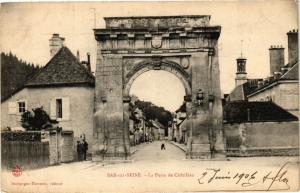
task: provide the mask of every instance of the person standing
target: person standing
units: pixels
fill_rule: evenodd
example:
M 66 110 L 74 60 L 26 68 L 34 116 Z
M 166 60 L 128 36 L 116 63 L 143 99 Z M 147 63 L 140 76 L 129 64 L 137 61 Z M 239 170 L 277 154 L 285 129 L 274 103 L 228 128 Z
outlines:
M 88 144 L 85 140 L 84 138 L 83 141 L 83 145 L 82 143 L 83 147 L 83 160 L 86 160 L 86 157 L 88 148 Z
M 78 161 L 82 161 L 82 145 L 79 140 L 78 142 L 77 140 L 77 157 Z

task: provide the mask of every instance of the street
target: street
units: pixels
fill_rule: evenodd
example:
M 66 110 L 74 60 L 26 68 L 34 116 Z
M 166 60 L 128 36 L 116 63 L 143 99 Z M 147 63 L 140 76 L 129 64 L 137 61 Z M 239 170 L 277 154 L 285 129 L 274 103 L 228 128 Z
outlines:
M 270 187 L 270 190 L 293 190 L 297 189 L 299 180 L 298 167 L 299 164 L 298 157 L 263 157 L 241 158 L 229 158 L 223 161 L 203 160 L 186 160 L 184 152 L 176 146 L 168 142 L 165 142 L 166 150 L 160 150 L 161 141 L 156 141 L 152 143 L 147 143 L 136 146 L 137 150 L 132 157 L 133 162 L 129 163 L 107 164 L 89 161 L 68 163 L 58 165 L 45 168 L 28 171 L 23 171 L 21 176 L 15 178 L 10 171 L 2 173 L 2 191 L 7 192 L 11 192 L 17 190 L 25 192 L 96 192 L 172 192 L 195 191 L 224 190 L 266 190 Z M 281 179 L 276 181 L 270 186 L 272 179 L 277 174 L 281 175 Z
M 138 150 L 132 157 L 133 160 L 137 162 L 143 161 L 147 161 L 154 162 L 152 161 L 161 162 L 165 162 L 177 160 L 183 160 L 185 157 L 185 152 L 175 146 L 166 140 L 166 141 L 160 140 L 162 141 L 155 141 L 151 143 L 142 144 L 139 146 L 141 146 Z M 161 144 L 164 143 L 166 148 L 165 150 L 161 150 Z

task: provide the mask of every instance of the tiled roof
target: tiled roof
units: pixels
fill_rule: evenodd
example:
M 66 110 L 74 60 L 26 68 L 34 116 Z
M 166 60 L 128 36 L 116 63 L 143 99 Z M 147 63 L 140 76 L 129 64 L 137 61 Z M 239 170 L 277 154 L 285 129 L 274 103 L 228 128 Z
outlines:
M 243 85 L 239 85 L 235 87 L 227 97 L 228 97 L 230 101 L 245 100 L 244 92 L 243 87 Z
M 24 85 L 27 86 L 41 86 L 64 85 L 85 84 L 94 85 L 95 81 L 93 74 L 86 69 L 78 60 L 67 47 L 62 47 L 54 57 L 48 62 L 44 68 L 40 70 L 41 71 Z
M 259 122 L 276 121 L 296 121 L 299 119 L 298 118 L 280 107 L 274 103 L 270 102 L 256 102 L 238 101 L 235 101 L 231 102 L 227 102 L 224 107 L 223 109 L 224 113 L 224 120 L 228 123 L 252 122 L 256 122 L 261 121 Z
M 160 122 L 155 120 L 151 120 L 151 122 L 154 127 L 163 129 L 164 127 Z
M 186 112 L 186 103 L 185 102 L 175 111 L 176 113 L 181 112 Z
M 243 89 L 245 97 L 246 98 L 248 97 L 246 96 L 258 88 L 258 82 L 264 80 L 260 78 L 258 79 L 248 79 L 246 83 L 244 84 L 243 85 Z
M 278 78 L 272 77 L 269 78 L 264 81 L 263 82 L 262 86 L 258 87 L 258 85 L 256 88 L 252 89 L 247 93 L 245 93 L 247 96 L 253 93 L 258 92 L 268 86 L 274 83 L 278 83 L 278 81 L 283 80 L 297 80 L 299 79 L 298 72 L 298 61 L 292 65 L 288 64 L 284 66 L 284 67 L 281 71 L 282 75 Z
M 261 79 L 247 79 L 247 82 L 241 85 L 236 86 L 232 92 L 228 95 L 230 101 L 245 100 L 247 100 L 247 95 L 251 93 L 253 91 L 258 88 L 258 81 L 263 80 Z

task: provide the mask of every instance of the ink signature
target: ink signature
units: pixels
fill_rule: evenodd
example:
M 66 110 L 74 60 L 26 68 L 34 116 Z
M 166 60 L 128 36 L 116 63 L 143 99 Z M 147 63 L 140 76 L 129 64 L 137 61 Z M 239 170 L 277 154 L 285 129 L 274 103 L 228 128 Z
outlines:
M 265 185 L 266 183 L 267 187 L 266 191 L 277 190 L 288 190 L 290 189 L 289 180 L 287 177 L 287 172 L 288 172 L 286 168 L 289 163 L 290 165 L 290 162 L 286 162 L 281 166 L 279 170 L 274 172 L 271 171 L 266 173 L 262 173 L 258 171 L 237 173 L 232 173 L 228 170 L 227 173 L 223 171 L 219 168 L 218 169 L 212 168 L 207 168 L 201 175 L 199 179 L 198 177 L 198 183 L 201 184 L 207 184 L 212 183 L 219 180 L 229 181 L 229 180 L 242 187 L 250 187 L 260 183 Z M 280 185 L 278 184 L 283 184 L 284 188 L 282 189 L 278 189 L 274 188 L 274 184 Z

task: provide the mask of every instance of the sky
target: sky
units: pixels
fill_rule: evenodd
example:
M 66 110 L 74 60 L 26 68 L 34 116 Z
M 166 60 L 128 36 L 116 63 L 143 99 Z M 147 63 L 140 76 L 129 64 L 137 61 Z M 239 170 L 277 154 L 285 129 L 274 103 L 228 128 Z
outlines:
M 49 39 L 53 33 L 57 33 L 66 38 L 65 44 L 75 54 L 79 50 L 81 60 L 86 60 L 86 53 L 91 52 L 92 70 L 95 71 L 96 57 L 96 43 L 92 29 L 105 27 L 103 17 L 116 16 L 149 16 L 172 15 L 211 15 L 211 25 L 220 25 L 222 29 L 219 41 L 219 56 L 221 87 L 223 93 L 229 93 L 234 87 L 234 81 L 236 69 L 236 59 L 242 53 L 247 59 L 247 68 L 248 78 L 261 78 L 269 75 L 269 46 L 274 45 L 282 45 L 285 49 L 286 63 L 287 61 L 287 32 L 292 29 L 298 28 L 297 11 L 297 4 L 292 0 L 254 0 L 250 1 L 232 1 L 162 2 L 102 2 L 50 3 L 7 3 L 1 5 L 0 18 L 0 51 L 11 52 L 23 60 L 43 66 L 50 60 Z M 154 101 L 178 101 L 171 103 L 165 103 L 160 105 L 172 111 L 180 106 L 184 93 L 180 92 L 181 83 L 175 80 L 173 75 L 166 72 L 144 73 L 135 81 L 130 92 L 136 94 L 139 98 Z M 154 80 L 157 82 L 152 90 L 148 89 Z M 165 92 L 164 86 L 174 92 Z M 240 45 L 243 40 L 243 46 Z M 160 84 L 162 80 L 164 84 Z

